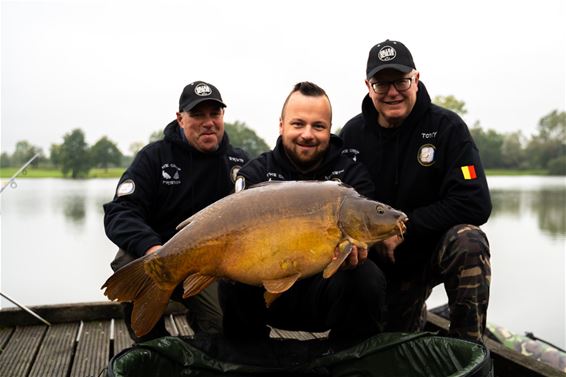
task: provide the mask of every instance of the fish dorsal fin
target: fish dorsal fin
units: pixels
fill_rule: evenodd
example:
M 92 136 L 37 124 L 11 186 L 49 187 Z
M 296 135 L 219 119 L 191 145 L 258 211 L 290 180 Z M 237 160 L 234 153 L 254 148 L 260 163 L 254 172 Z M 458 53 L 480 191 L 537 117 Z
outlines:
M 194 216 L 192 216 L 181 222 L 178 226 L 177 224 L 176 230 L 178 231 L 180 230 L 189 224 L 193 220 Z
M 288 181 L 270 180 L 266 181 L 265 181 L 258 183 L 257 183 L 249 187 L 249 189 L 253 188 L 269 186 L 269 185 L 280 184 Z
M 270 280 L 264 280 L 263 283 L 264 288 L 270 293 L 277 294 L 282 293 L 289 289 L 300 277 L 300 273 L 296 273 L 296 274 L 288 276 L 283 278 Z
M 332 276 L 336 272 L 352 251 L 353 244 L 346 240 L 339 244 L 339 255 L 329 263 L 326 267 L 323 272 L 323 277 L 328 278 Z
M 190 275 L 184 280 L 183 285 L 184 290 L 183 297 L 185 299 L 189 297 L 193 296 L 199 293 L 216 280 L 216 277 L 208 275 L 204 275 L 197 273 Z

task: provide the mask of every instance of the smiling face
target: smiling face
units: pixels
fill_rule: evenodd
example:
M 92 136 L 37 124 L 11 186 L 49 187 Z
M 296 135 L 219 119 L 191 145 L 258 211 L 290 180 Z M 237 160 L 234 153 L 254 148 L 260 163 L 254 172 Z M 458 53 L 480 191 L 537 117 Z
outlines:
M 312 169 L 321 162 L 329 144 L 331 123 L 331 107 L 327 96 L 323 95 L 310 96 L 305 95 L 300 92 L 294 92 L 289 97 L 285 105 L 280 122 L 280 133 L 285 151 L 291 160 L 302 170 L 306 171 Z
M 418 71 L 414 70 L 408 73 L 404 73 L 393 69 L 384 69 L 378 73 L 369 80 L 366 80 L 366 85 L 368 89 L 370 98 L 379 114 L 378 123 L 383 127 L 387 128 L 399 126 L 404 119 L 406 119 L 411 112 L 416 102 L 418 87 L 419 75 Z M 413 78 L 410 86 L 407 90 L 401 91 L 397 90 L 395 85 L 391 84 L 385 93 L 376 93 L 371 85 L 376 82 L 387 83 L 393 82 L 403 78 Z
M 223 119 L 224 111 L 223 107 L 215 101 L 206 101 L 199 104 L 189 111 L 177 113 L 177 120 L 184 133 L 187 140 L 193 147 L 201 152 L 212 152 L 218 149 L 219 145 L 222 140 L 224 133 L 224 123 Z

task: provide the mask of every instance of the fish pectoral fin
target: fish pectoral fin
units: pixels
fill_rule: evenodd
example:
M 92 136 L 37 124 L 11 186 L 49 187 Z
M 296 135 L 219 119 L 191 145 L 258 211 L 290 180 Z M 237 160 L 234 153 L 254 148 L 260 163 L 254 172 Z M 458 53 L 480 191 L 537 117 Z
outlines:
M 283 278 L 263 281 L 263 285 L 267 292 L 274 294 L 279 294 L 284 292 L 290 288 L 301 276 L 298 272 L 296 274 L 288 276 Z
M 326 267 L 323 272 L 323 277 L 328 278 L 332 276 L 336 272 L 352 251 L 353 244 L 348 241 L 344 241 L 339 244 L 339 252 L 338 256 L 329 263 Z
M 184 292 L 183 294 L 183 298 L 186 299 L 199 293 L 215 281 L 217 278 L 213 276 L 200 274 L 199 272 L 194 274 L 190 275 L 184 280 L 183 285 Z
M 282 294 L 280 293 L 271 293 L 267 291 L 264 292 L 264 297 L 265 303 L 267 308 L 271 307 L 270 306 L 273 302 L 276 299 Z

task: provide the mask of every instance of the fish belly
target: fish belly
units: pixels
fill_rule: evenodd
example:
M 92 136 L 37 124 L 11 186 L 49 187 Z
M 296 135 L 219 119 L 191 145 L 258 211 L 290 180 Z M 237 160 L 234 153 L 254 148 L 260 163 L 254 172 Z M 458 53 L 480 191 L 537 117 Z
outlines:
M 300 274 L 301 278 L 313 275 L 323 270 L 332 260 L 335 248 L 340 240 L 340 230 L 335 226 L 328 227 L 318 221 L 312 221 L 308 219 L 300 219 L 293 218 L 279 220 L 275 224 L 265 223 L 251 231 L 242 234 L 227 245 L 218 273 L 233 280 L 253 285 L 260 285 L 264 281 Z

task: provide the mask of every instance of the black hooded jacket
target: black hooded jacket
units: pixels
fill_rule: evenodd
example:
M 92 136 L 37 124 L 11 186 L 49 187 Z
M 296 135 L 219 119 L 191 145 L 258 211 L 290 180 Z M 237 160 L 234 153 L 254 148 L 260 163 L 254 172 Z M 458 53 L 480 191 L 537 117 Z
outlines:
M 104 223 L 107 236 L 120 248 L 135 256 L 142 256 L 152 246 L 165 243 L 175 234 L 177 225 L 195 213 L 232 192 L 237 171 L 248 159 L 245 152 L 230 145 L 226 132 L 217 151 L 207 153 L 203 153 L 195 149 L 186 141 L 176 120 L 166 126 L 163 139 L 149 144 L 139 151 L 131 165 L 120 178 L 115 196 L 111 202 L 104 204 Z
M 396 250 L 396 265 L 401 268 L 408 266 L 423 266 L 443 234 L 454 225 L 461 224 L 481 225 L 487 221 L 491 211 L 491 202 L 488 186 L 477 148 L 466 125 L 458 115 L 451 111 L 432 104 L 424 84 L 419 82 L 416 103 L 408 117 L 397 128 L 383 128 L 377 124 L 378 114 L 369 95 L 364 98 L 362 105 L 362 113 L 351 119 L 343 128 L 340 135 L 344 141 L 344 153 L 363 163 L 369 170 L 376 188 L 373 198 L 405 212 L 409 218 L 405 240 Z
M 284 150 L 281 137 L 278 138 L 275 148 L 271 151 L 262 154 L 248 163 L 239 171 L 238 175 L 245 178 L 245 184 L 247 187 L 259 183 L 272 180 L 284 181 L 297 180 L 338 180 L 356 189 L 361 195 L 368 196 L 373 193 L 374 187 L 366 168 L 362 165 L 341 154 L 342 140 L 335 135 L 331 135 L 328 149 L 324 156 L 322 163 L 313 171 L 303 175 L 292 163 Z

